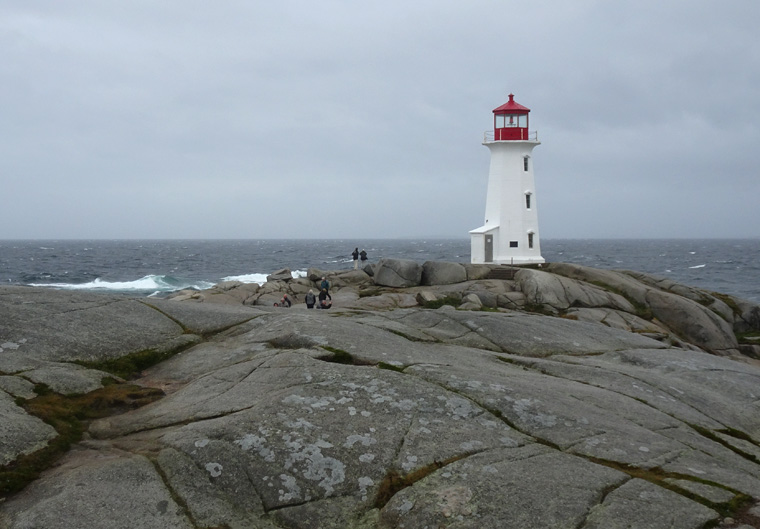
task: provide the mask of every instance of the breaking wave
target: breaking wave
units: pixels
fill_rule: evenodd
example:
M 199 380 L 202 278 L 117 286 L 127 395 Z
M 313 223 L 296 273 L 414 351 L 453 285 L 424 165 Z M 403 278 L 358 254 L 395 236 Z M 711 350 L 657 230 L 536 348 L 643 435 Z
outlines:
M 120 292 L 171 292 L 188 289 L 200 290 L 212 287 L 213 283 L 202 281 L 184 279 L 166 275 L 149 275 L 137 280 L 131 281 L 107 281 L 99 279 L 85 283 L 30 283 L 31 286 L 56 288 L 67 290 L 96 290 Z
M 239 281 L 243 283 L 256 283 L 262 286 L 266 281 L 266 277 L 271 274 L 251 273 L 253 274 L 248 274 L 224 277 L 221 281 Z M 296 270 L 291 272 L 292 278 L 299 278 L 306 277 L 307 272 L 302 270 Z

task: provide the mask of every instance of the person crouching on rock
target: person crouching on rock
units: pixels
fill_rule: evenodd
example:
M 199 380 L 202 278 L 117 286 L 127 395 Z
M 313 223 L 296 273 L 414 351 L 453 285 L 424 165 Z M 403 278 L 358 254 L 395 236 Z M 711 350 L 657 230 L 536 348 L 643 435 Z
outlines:
M 332 304 L 331 301 L 331 297 L 327 290 L 323 288 L 319 294 L 319 301 L 318 308 L 330 308 Z
M 309 290 L 305 297 L 305 302 L 308 310 L 309 309 L 313 309 L 316 302 L 316 297 L 313 292 L 313 290 Z
M 276 302 L 274 306 L 277 306 L 289 308 L 291 307 L 292 303 L 286 293 L 280 301 L 279 306 Z

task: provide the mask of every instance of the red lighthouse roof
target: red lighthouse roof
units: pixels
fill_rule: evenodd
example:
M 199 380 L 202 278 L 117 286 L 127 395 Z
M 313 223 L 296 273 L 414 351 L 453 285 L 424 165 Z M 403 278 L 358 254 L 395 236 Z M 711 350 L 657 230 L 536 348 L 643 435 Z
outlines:
M 508 102 L 493 110 L 494 118 L 494 141 L 513 141 L 517 140 L 521 141 L 528 140 L 529 135 L 528 130 L 528 122 L 530 109 L 515 102 L 514 95 L 510 93 Z
M 515 102 L 513 94 L 509 94 L 509 101 L 493 110 L 494 113 L 514 113 L 518 114 L 530 112 L 530 109 Z

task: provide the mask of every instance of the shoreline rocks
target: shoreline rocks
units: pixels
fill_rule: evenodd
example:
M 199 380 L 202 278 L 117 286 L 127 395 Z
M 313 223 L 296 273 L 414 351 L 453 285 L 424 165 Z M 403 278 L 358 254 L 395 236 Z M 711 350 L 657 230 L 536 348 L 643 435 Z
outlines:
M 635 520 L 636 526 L 696 529 L 722 521 L 721 527 L 760 526 L 760 414 L 756 408 L 760 375 L 760 308 L 751 303 L 633 272 L 597 270 L 562 263 L 508 270 L 498 267 L 435 263 L 413 266 L 388 260 L 365 271 L 324 272 L 311 268 L 305 278 L 291 278 L 285 269 L 260 286 L 228 281 L 205 291 L 179 293 L 167 299 L 132 299 L 22 287 L 0 287 L 0 411 L 5 419 L 0 426 L 0 483 L 7 483 L 16 464 L 27 464 L 63 434 L 36 416 L 29 404 L 43 398 L 73 399 L 129 384 L 166 395 L 147 405 L 116 408 L 113 415 L 82 424 L 85 434 L 36 480 L 0 501 L 0 528 L 146 527 L 390 528 L 450 525 L 481 528 L 612 527 Z M 302 296 L 324 276 L 331 282 L 332 310 L 306 310 Z M 117 376 L 111 369 L 124 361 L 136 366 L 129 376 Z M 285 292 L 296 301 L 291 309 L 272 306 Z M 387 286 L 401 277 L 410 287 Z
M 466 264 L 430 261 L 423 264 L 401 259 L 382 259 L 376 264 L 367 266 L 373 273 L 362 270 L 326 271 L 310 268 L 305 278 L 293 278 L 288 268 L 269 276 L 265 285 L 225 282 L 203 291 L 185 291 L 169 296 L 171 300 L 255 306 L 272 306 L 286 293 L 295 303 L 294 308 L 303 308 L 304 295 L 312 288 L 317 293 L 322 276 L 329 279 L 335 306 L 354 309 L 379 310 L 452 304 L 464 310 L 525 310 L 601 324 L 633 332 L 647 333 L 671 344 L 696 348 L 715 354 L 760 360 L 760 343 L 740 342 L 735 335 L 760 330 L 760 308 L 744 300 L 701 290 L 637 272 L 601 270 L 565 263 L 551 263 L 540 268 Z M 510 279 L 488 279 L 502 275 L 509 270 Z

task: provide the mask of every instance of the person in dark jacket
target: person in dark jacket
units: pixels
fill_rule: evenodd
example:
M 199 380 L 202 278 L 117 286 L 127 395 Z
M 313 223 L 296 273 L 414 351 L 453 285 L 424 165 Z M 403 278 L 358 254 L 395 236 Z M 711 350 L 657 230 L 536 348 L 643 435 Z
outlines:
M 305 302 L 308 310 L 309 309 L 313 309 L 316 302 L 316 297 L 313 292 L 313 290 L 309 290 L 305 297 Z
M 330 284 L 326 277 L 322 277 L 322 281 L 320 286 L 321 290 L 328 291 L 329 291 Z
M 319 294 L 318 299 L 319 303 L 318 304 L 318 308 L 330 308 L 332 303 L 331 302 L 331 297 L 329 293 L 326 289 L 322 289 Z
M 352 253 L 353 262 L 355 271 L 358 267 L 358 261 L 360 253 L 359 254 L 358 246 Z
M 366 251 L 363 248 L 359 254 L 360 256 L 362 266 L 363 268 L 366 264 L 366 262 L 368 259 Z

